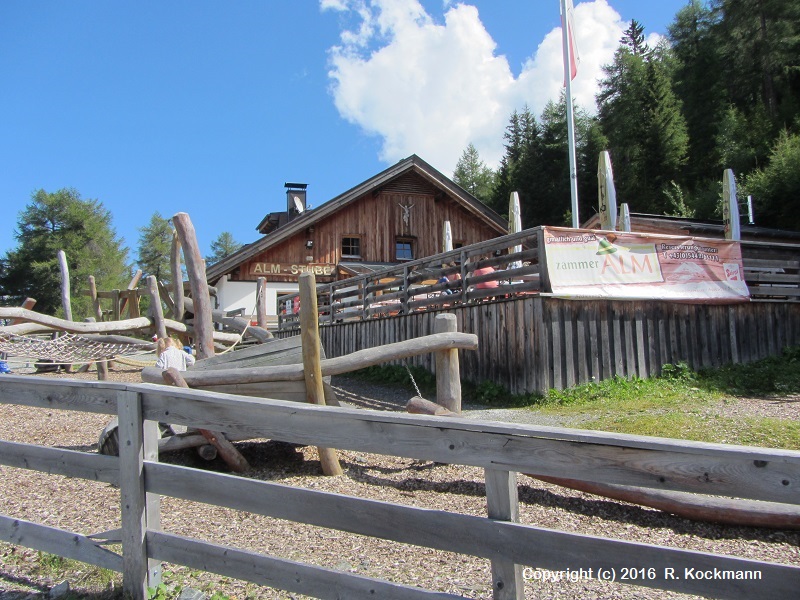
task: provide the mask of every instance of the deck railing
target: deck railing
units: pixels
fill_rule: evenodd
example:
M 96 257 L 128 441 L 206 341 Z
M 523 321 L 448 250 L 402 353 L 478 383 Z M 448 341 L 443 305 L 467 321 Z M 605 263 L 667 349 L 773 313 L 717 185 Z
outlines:
M 790 598 L 800 589 L 800 567 L 554 530 L 518 523 L 517 473 L 641 487 L 739 498 L 751 508 L 755 501 L 778 503 L 788 510 L 797 510 L 800 452 L 702 443 L 599 432 L 481 422 L 454 417 L 436 417 L 309 405 L 145 384 L 131 385 L 63 380 L 7 375 L 0 382 L 0 403 L 119 415 L 120 457 L 0 440 L 0 465 L 111 483 L 120 487 L 122 555 L 109 550 L 96 537 L 0 515 L 0 539 L 123 572 L 124 589 L 135 600 L 146 598 L 146 588 L 159 582 L 158 561 L 166 561 L 319 598 L 458 598 L 462 597 L 224 546 L 162 531 L 158 517 L 160 496 L 170 496 L 407 544 L 484 558 L 491 562 L 493 598 L 522 599 L 526 582 L 522 566 L 560 571 L 584 569 L 592 578 L 719 598 Z M 477 516 L 316 491 L 158 462 L 156 432 L 158 421 L 301 443 L 484 468 L 488 516 Z M 63 498 L 89 509 L 85 498 Z
M 496 298 L 503 298 L 549 291 L 549 284 L 541 273 L 540 262 L 543 258 L 542 228 L 538 227 L 458 249 L 331 283 L 317 286 L 320 324 L 337 323 L 436 310 Z M 745 280 L 753 301 L 800 302 L 800 244 L 741 242 Z M 297 293 L 279 297 L 278 331 L 295 330 L 299 328 Z M 490 272 L 474 273 L 489 268 Z M 439 281 L 444 277 L 448 278 L 447 282 Z

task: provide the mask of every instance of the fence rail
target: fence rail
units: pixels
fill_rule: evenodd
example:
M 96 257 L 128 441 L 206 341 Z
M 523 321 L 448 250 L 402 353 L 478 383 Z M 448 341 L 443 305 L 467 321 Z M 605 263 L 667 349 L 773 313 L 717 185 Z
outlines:
M 171 496 L 393 541 L 485 558 L 492 563 L 494 598 L 522 598 L 521 565 L 550 569 L 652 570 L 652 576 L 627 583 L 719 598 L 792 597 L 800 585 L 800 567 L 551 530 L 516 522 L 516 473 L 562 476 L 593 482 L 611 483 L 798 505 L 800 452 L 711 444 L 597 432 L 481 422 L 452 417 L 434 417 L 351 409 L 341 409 L 143 384 L 130 385 L 8 376 L 0 382 L 0 403 L 119 415 L 120 458 L 20 443 L 0 442 L 0 464 L 113 483 L 121 487 L 122 556 L 107 550 L 88 536 L 7 517 L 0 517 L 0 539 L 124 572 L 124 590 L 137 600 L 146 596 L 146 586 L 158 582 L 157 561 L 167 561 L 316 597 L 379 598 L 460 598 L 455 596 L 226 547 L 161 531 L 158 519 L 160 496 Z M 482 517 L 357 498 L 159 463 L 157 457 L 156 423 L 160 421 L 315 445 L 485 468 L 488 514 Z M 688 569 L 750 574 L 758 579 L 701 580 L 668 576 Z

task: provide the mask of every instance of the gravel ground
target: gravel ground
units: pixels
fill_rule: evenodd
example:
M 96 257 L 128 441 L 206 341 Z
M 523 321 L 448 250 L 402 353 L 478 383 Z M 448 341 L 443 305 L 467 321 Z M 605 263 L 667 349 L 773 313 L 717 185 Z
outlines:
M 489 563 L 485 560 L 398 544 L 164 497 L 162 501 L 162 525 L 166 531 L 351 572 L 475 598 L 491 598 Z M 800 566 L 800 532 L 724 526 L 693 522 L 639 506 L 617 502 L 519 476 L 520 522 L 565 531 L 785 563 Z M 343 451 L 339 453 L 345 475 L 329 478 L 319 476 L 319 464 L 313 448 L 293 448 L 263 440 L 236 444 L 254 468 L 247 476 L 289 485 L 472 515 L 486 515 L 483 470 L 386 456 Z M 0 513 L 87 534 L 118 528 L 119 490 L 105 484 L 0 467 Z M 85 451 L 96 451 L 97 436 L 107 421 L 106 416 L 0 405 L 0 439 L 63 447 Z M 589 581 L 546 583 L 525 581 L 525 598 L 691 598 L 684 595 L 618 584 Z M 369 408 L 402 411 L 412 392 L 339 376 L 332 381 L 342 401 Z M 212 588 L 235 598 L 301 598 L 295 595 L 170 565 L 164 567 L 187 585 L 203 589 Z M 0 549 L 0 594 L 46 588 L 58 582 L 25 570 L 25 558 L 34 552 L 1 544 Z M 725 414 L 755 414 L 796 419 L 800 416 L 800 397 L 777 400 L 739 400 L 713 409 Z M 528 410 L 488 410 L 472 406 L 464 408 L 466 417 L 554 425 L 566 424 Z M 204 462 L 191 451 L 168 455 L 163 459 L 205 469 L 226 470 L 218 461 Z M 124 369 L 111 372 L 114 381 L 139 381 L 138 369 Z M 94 373 L 67 377 L 95 379 Z M 82 586 L 79 580 L 72 582 L 74 589 Z

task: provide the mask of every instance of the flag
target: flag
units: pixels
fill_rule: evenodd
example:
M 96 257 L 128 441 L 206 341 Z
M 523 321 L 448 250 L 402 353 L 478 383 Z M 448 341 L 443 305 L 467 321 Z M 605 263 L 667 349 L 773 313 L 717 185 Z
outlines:
M 578 49 L 574 33 L 574 8 L 572 0 L 562 0 L 562 11 L 561 18 L 563 31 L 566 31 L 567 43 L 564 48 L 564 60 L 566 66 L 567 58 L 567 44 L 569 49 L 570 80 L 574 79 L 577 74 L 577 70 L 580 60 Z

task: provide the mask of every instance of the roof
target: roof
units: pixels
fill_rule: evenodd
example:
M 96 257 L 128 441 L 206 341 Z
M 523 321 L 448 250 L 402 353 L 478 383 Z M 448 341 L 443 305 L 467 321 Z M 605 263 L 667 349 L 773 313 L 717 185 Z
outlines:
M 410 172 L 415 172 L 437 188 L 445 191 L 471 214 L 502 234 L 506 233 L 507 221 L 497 213 L 426 162 L 416 155 L 412 155 L 369 179 L 314 209 L 303 213 L 254 242 L 244 246 L 240 250 L 207 268 L 207 281 L 213 282 L 233 270 L 242 263 L 332 215 L 342 208 L 395 179 Z

